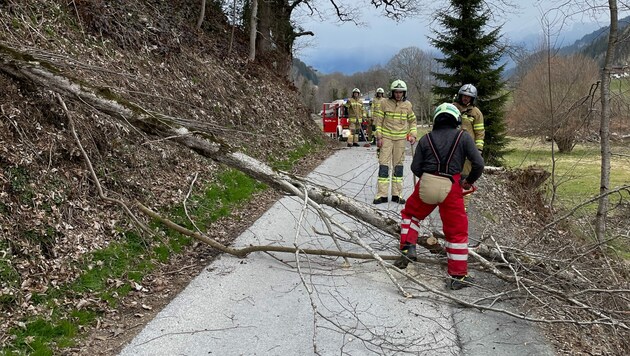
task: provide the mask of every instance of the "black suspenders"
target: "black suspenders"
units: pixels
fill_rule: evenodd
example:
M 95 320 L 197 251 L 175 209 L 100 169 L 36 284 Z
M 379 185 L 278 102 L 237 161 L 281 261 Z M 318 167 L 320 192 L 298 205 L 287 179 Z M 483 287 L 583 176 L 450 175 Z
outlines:
M 464 132 L 463 130 L 460 130 L 453 142 L 449 151 L 448 156 L 446 163 L 442 165 L 444 158 L 441 159 L 439 155 L 436 150 L 432 141 L 431 135 L 430 131 L 427 135 L 428 142 L 433 154 L 437 161 L 438 165 L 438 170 L 435 174 L 442 176 L 444 176 L 448 178 L 454 183 L 452 175 L 448 173 L 449 165 L 452 158 L 455 150 L 460 140 L 461 136 Z

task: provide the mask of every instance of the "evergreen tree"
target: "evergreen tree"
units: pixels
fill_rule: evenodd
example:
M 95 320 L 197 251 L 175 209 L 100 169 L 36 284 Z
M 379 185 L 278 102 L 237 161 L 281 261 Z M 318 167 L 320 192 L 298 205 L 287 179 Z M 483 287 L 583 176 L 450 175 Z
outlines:
M 451 102 L 461 86 L 468 83 L 473 84 L 478 90 L 477 105 L 484 115 L 485 127 L 485 139 L 483 155 L 487 164 L 500 165 L 507 146 L 506 129 L 504 115 L 504 107 L 508 93 L 504 90 L 505 84 L 501 77 L 505 64 L 496 66 L 505 49 L 499 44 L 500 36 L 500 27 L 484 34 L 484 29 L 490 17 L 490 13 L 482 0 L 450 0 L 450 6 L 439 12 L 437 18 L 444 31 L 433 31 L 435 38 L 430 39 L 431 43 L 443 53 L 444 57 L 435 59 L 445 68 L 444 73 L 433 73 L 439 82 L 431 89 L 438 103 L 445 102 Z

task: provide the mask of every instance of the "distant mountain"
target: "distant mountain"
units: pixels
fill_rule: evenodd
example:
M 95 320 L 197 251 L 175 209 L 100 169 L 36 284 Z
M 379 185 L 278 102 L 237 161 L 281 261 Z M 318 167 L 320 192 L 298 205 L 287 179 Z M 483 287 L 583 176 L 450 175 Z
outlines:
M 579 53 L 597 60 L 602 61 L 606 52 L 608 41 L 609 26 L 604 26 L 588 34 L 584 35 L 581 39 L 577 40 L 572 44 L 559 49 L 559 53 L 563 55 L 567 55 Z M 613 60 L 613 64 L 626 64 L 630 58 L 630 43 L 626 40 L 621 40 L 618 44 Z M 627 38 L 630 31 L 630 16 L 619 20 L 619 39 Z
M 608 42 L 609 26 L 603 26 L 583 36 L 569 45 L 561 47 L 557 50 L 559 55 L 564 55 L 581 54 L 602 63 L 607 49 Z M 630 43 L 627 39 L 630 35 L 630 16 L 619 20 L 618 30 L 620 39 L 612 62 L 614 66 L 624 66 L 630 64 Z M 523 59 L 519 60 L 517 65 L 513 65 L 513 62 L 507 61 L 508 64 L 502 76 L 508 80 L 516 80 L 547 55 L 543 52 L 532 52 Z
M 302 77 L 314 85 L 319 85 L 319 79 L 316 70 L 306 64 L 297 58 L 293 58 L 291 74 L 292 79 L 295 84 L 298 80 L 298 78 Z

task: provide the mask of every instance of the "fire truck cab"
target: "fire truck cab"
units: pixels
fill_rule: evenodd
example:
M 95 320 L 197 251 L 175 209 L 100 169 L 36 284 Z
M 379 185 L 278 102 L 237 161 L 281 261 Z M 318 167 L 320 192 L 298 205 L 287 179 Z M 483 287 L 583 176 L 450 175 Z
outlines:
M 341 141 L 346 141 L 350 135 L 349 124 L 345 108 L 343 98 L 329 103 L 323 103 L 322 115 L 323 125 L 323 132 L 327 134 L 333 138 L 337 138 Z
M 347 112 L 344 106 L 345 100 L 339 99 L 329 103 L 323 103 L 322 113 L 323 128 L 323 132 L 329 135 L 330 137 L 339 139 L 341 141 L 347 141 L 349 136 L 352 134 L 349 128 L 349 121 L 347 116 Z M 365 127 L 367 124 L 367 119 L 371 117 L 370 110 L 370 100 L 363 100 L 365 116 L 363 118 L 362 127 L 360 135 L 362 141 L 366 141 Z

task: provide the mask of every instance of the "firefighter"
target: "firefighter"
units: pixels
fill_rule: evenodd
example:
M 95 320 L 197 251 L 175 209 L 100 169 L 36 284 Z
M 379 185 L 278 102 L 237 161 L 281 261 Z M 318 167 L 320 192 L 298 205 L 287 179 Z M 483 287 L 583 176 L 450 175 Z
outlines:
M 390 87 L 391 93 L 389 98 L 380 102 L 380 107 L 375 110 L 373 115 L 376 128 L 376 138 L 379 151 L 378 155 L 379 167 L 378 171 L 377 192 L 373 204 L 387 203 L 389 187 L 391 180 L 391 201 L 404 205 L 405 200 L 402 196 L 403 178 L 403 165 L 406 140 L 414 145 L 417 135 L 417 121 L 410 102 L 406 100 L 407 85 L 403 80 L 394 80 Z M 390 179 L 390 167 L 393 171 Z
M 448 289 L 460 289 L 471 285 L 473 278 L 468 275 L 467 259 L 468 255 L 468 220 L 463 201 L 463 190 L 471 189 L 474 182 L 481 176 L 484 166 L 484 161 L 471 136 L 456 128 L 461 124 L 460 112 L 454 104 L 444 103 L 435 108 L 433 118 L 434 122 L 432 131 L 421 138 L 415 152 L 411 167 L 414 174 L 420 178 L 401 213 L 401 224 L 400 247 L 402 255 L 394 264 L 398 268 L 405 269 L 409 262 L 417 260 L 416 245 L 420 229 L 420 223 L 438 206 L 446 242 L 445 248 L 447 255 Z M 472 168 L 467 178 L 463 178 L 461 174 L 465 159 L 470 160 Z
M 348 139 L 347 147 L 359 146 L 358 142 L 359 140 L 359 130 L 362 130 L 361 125 L 363 121 L 363 103 L 360 97 L 360 91 L 357 87 L 352 90 L 352 97 L 344 104 L 348 110 L 348 117 L 349 129 L 351 133 Z
M 477 148 L 481 153 L 483 151 L 485 134 L 484 121 L 483 114 L 476 106 L 477 90 L 475 86 L 471 84 L 464 84 L 459 90 L 456 100 L 453 104 L 458 108 L 461 114 L 461 128 L 469 134 L 470 134 L 474 141 Z M 471 169 L 471 163 L 467 159 L 462 172 L 462 176 L 465 178 L 469 173 Z
M 384 89 L 379 87 L 376 91 L 375 97 L 370 103 L 370 112 L 373 114 L 369 121 L 368 126 L 368 141 L 372 143 L 372 144 L 376 144 L 376 136 L 372 134 L 375 130 L 375 127 L 373 117 L 375 110 L 379 109 L 383 100 L 385 100 L 384 95 Z

